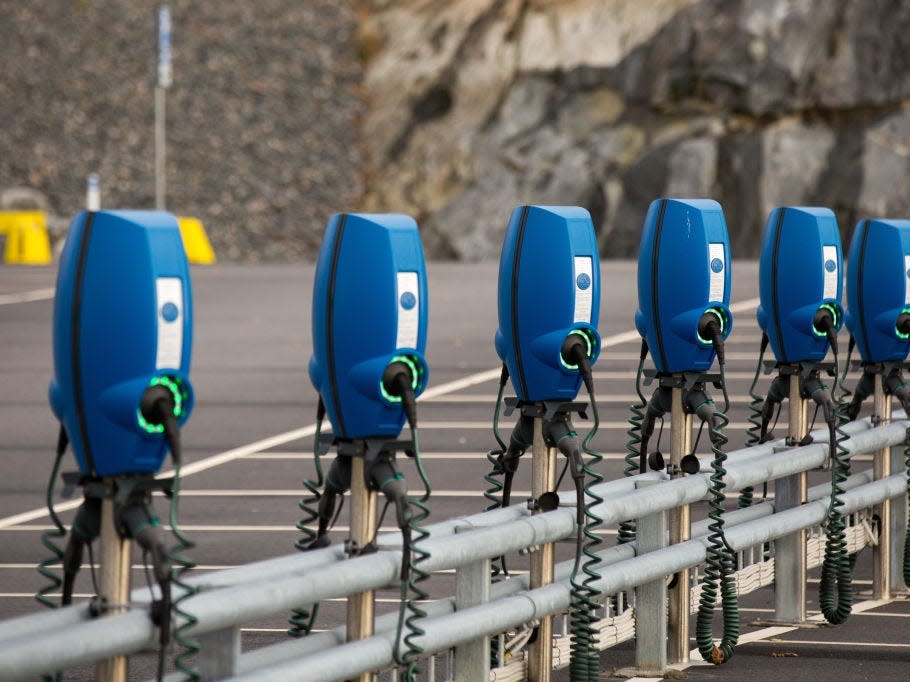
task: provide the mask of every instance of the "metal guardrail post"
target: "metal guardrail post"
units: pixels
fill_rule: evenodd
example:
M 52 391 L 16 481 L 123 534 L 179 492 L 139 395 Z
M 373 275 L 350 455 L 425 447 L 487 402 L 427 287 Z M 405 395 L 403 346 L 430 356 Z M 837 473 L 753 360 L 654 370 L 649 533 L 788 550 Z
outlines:
M 689 661 L 690 581 L 690 569 L 685 569 L 676 574 L 675 583 L 669 591 L 668 659 L 670 664 L 685 663 Z M 682 389 L 673 386 L 671 404 L 671 446 L 670 459 L 672 467 L 671 479 L 684 476 L 680 468 L 682 458 L 691 452 L 692 415 L 685 412 L 682 401 Z M 675 545 L 689 540 L 691 532 L 691 517 L 689 505 L 684 504 L 669 512 L 669 532 L 670 544 Z
M 99 585 L 100 596 L 106 603 L 106 615 L 114 615 L 124 613 L 130 598 L 130 574 L 131 544 L 129 540 L 120 536 L 114 523 L 114 505 L 111 497 L 102 498 L 101 509 L 100 555 Z M 125 656 L 117 656 L 100 662 L 96 665 L 96 679 L 102 682 L 127 682 L 129 658 Z
M 197 657 L 197 666 L 201 674 L 201 682 L 215 682 L 233 677 L 237 674 L 237 663 L 241 652 L 240 627 L 233 627 L 201 635 L 196 639 L 200 647 Z
M 557 450 L 547 446 L 542 432 L 543 419 L 535 416 L 532 449 L 532 498 L 537 501 L 544 493 L 555 490 L 557 473 L 556 460 Z M 549 682 L 552 669 L 552 616 L 547 616 L 540 619 L 536 640 L 528 648 L 528 677 L 531 682 Z M 552 583 L 554 578 L 554 546 L 551 542 L 542 545 L 530 554 L 530 589 L 541 587 Z
M 455 587 L 455 611 L 485 603 L 490 600 L 490 585 L 491 563 L 488 558 L 456 568 Z M 490 668 L 490 637 L 482 637 L 456 647 L 454 659 L 454 682 L 472 682 L 476 680 L 488 680 Z
M 636 676 L 646 677 L 650 673 L 663 674 L 667 669 L 668 614 L 667 607 L 667 582 L 665 577 L 635 588 L 635 596 Z M 666 510 L 636 519 L 636 529 L 637 555 L 665 548 L 667 544 L 668 523 Z M 658 483 L 655 481 L 638 481 L 637 488 Z
M 878 517 L 878 543 L 873 546 L 873 596 L 876 600 L 890 597 L 892 576 L 891 565 L 891 529 L 891 501 L 886 499 L 873 508 L 874 515 Z M 885 393 L 882 373 L 877 371 L 874 375 L 873 410 L 872 423 L 877 426 L 890 424 L 892 406 L 892 396 Z M 873 453 L 873 468 L 874 480 L 886 479 L 891 473 L 891 447 L 885 447 Z
M 363 457 L 353 456 L 352 461 L 352 472 L 350 496 L 351 503 L 350 516 L 350 541 L 355 552 L 361 550 L 374 538 L 377 522 L 377 492 L 369 489 L 365 477 L 365 462 Z M 368 638 L 374 633 L 374 591 L 369 590 L 349 596 L 347 602 L 347 642 Z M 357 682 L 372 682 L 374 676 L 370 673 L 363 673 L 357 677 Z
M 907 492 L 890 499 L 891 508 L 890 517 L 890 583 L 892 592 L 898 592 L 907 589 L 910 585 L 905 585 L 903 574 L 904 548 L 904 540 L 908 531 L 908 507 Z M 896 445 L 889 448 L 890 471 L 894 473 L 904 472 L 904 445 Z
M 806 531 L 803 529 L 776 540 L 774 544 L 775 570 L 775 622 L 801 623 L 806 621 L 806 582 L 807 578 Z M 789 404 L 788 444 L 795 445 L 808 433 L 808 410 L 807 401 L 801 397 L 799 372 L 790 375 Z M 807 472 L 800 472 L 775 481 L 775 511 L 782 511 L 805 504 L 807 497 Z

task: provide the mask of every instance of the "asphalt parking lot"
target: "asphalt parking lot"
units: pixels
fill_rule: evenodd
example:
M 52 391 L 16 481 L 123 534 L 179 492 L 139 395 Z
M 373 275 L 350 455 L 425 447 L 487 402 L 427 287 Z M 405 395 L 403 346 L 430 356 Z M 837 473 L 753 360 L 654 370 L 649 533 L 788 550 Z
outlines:
M 196 544 L 191 554 L 202 572 L 292 553 L 302 480 L 312 472 L 312 431 L 317 399 L 305 371 L 311 351 L 310 314 L 313 267 L 306 265 L 222 265 L 192 269 L 195 317 L 192 380 L 198 402 L 183 435 L 186 469 L 181 500 L 181 526 Z M 44 500 L 58 427 L 47 403 L 47 386 L 52 374 L 51 331 L 55 269 L 2 266 L 0 274 L 0 620 L 40 610 L 32 595 L 42 582 L 34 567 L 46 554 L 40 535 L 49 525 Z M 431 521 L 482 511 L 486 451 L 494 445 L 491 423 L 499 364 L 492 341 L 496 326 L 496 264 L 429 263 L 430 331 L 427 351 L 432 396 L 419 402 L 422 455 L 434 488 Z M 844 626 L 781 631 L 754 624 L 773 615 L 772 592 L 766 588 L 742 599 L 743 641 L 732 660 L 721 668 L 694 666 L 680 673 L 690 679 L 788 679 L 905 680 L 910 670 L 910 602 L 899 598 L 885 603 L 867 603 L 872 568 L 865 551 L 857 564 L 858 611 Z M 640 342 L 632 323 L 636 302 L 634 262 L 607 261 L 602 263 L 603 286 L 599 329 L 604 340 L 604 350 L 594 372 L 602 425 L 592 444 L 605 454 L 602 472 L 607 480 L 622 476 L 626 424 Z M 734 331 L 727 345 L 731 450 L 742 446 L 747 420 L 748 387 L 754 372 L 760 336 L 755 320 L 757 264 L 733 263 Z M 242 632 L 245 650 L 285 638 L 283 616 L 249 624 Z M 604 675 L 633 662 L 633 646 L 624 644 L 603 653 Z M 317 627 L 333 627 L 344 620 L 344 603 L 334 600 L 323 606 Z M 130 679 L 144 679 L 154 672 L 151 657 L 136 657 Z M 516 480 L 516 498 L 528 495 L 530 465 L 524 463 Z M 77 583 L 77 600 L 91 597 L 90 572 L 84 569 Z M 378 612 L 396 609 L 396 592 L 380 592 Z M 56 500 L 66 524 L 71 521 L 76 501 Z M 430 592 L 451 586 L 451 574 L 432 578 Z M 332 535 L 342 541 L 347 530 L 346 506 Z M 810 613 L 818 613 L 816 582 L 808 587 Z M 401 468 L 414 488 L 418 480 L 412 463 L 404 461 Z M 136 560 L 132 576 L 134 585 L 145 584 L 143 566 Z M 64 679 L 91 679 L 91 669 L 70 671 Z M 614 542 L 615 529 L 607 530 L 607 543 Z M 75 469 L 71 456 L 63 469 Z M 383 530 L 394 530 L 387 517 Z

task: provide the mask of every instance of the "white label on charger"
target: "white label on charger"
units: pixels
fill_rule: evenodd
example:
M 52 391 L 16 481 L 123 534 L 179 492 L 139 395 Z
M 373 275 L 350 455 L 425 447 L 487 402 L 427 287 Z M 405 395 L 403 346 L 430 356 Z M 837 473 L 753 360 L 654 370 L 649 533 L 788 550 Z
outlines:
M 905 298 L 904 305 L 910 305 L 910 255 L 905 254 L 904 257 L 905 281 Z
M 397 296 L 398 318 L 396 341 L 396 349 L 406 348 L 417 349 L 420 315 L 419 289 L 418 276 L 416 272 L 397 272 Z
M 593 259 L 589 257 L 574 257 L 574 277 L 575 285 L 574 308 L 574 317 L 573 322 L 591 323 L 593 300 Z
M 838 290 L 839 277 L 838 258 L 836 246 L 826 244 L 823 248 L 823 268 L 824 276 L 823 299 L 836 299 Z
M 708 265 L 709 269 L 709 301 L 714 302 L 724 302 L 725 286 L 725 271 L 726 267 L 724 243 L 709 243 Z
M 181 279 L 170 277 L 161 277 L 156 279 L 157 329 L 157 340 L 156 369 L 177 369 L 181 368 L 183 337 L 183 316 L 184 312 L 183 295 L 183 283 Z

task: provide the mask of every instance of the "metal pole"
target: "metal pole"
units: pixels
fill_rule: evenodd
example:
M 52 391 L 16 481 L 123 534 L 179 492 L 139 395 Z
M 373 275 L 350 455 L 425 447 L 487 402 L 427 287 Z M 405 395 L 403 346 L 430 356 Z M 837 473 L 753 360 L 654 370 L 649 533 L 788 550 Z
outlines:
M 490 602 L 490 559 L 482 560 L 456 568 L 455 591 L 455 611 Z M 455 672 L 454 677 L 455 682 L 472 682 L 476 680 L 485 680 L 489 679 L 490 663 L 490 637 L 480 637 L 455 648 L 454 663 Z
M 129 540 L 120 536 L 115 526 L 113 500 L 105 497 L 102 501 L 101 515 L 99 588 L 101 597 L 107 605 L 106 615 L 116 615 L 126 612 L 130 591 L 130 570 L 131 548 Z M 98 663 L 96 667 L 96 679 L 102 682 L 125 682 L 128 678 L 128 664 L 129 660 L 127 656 L 117 656 Z
M 100 193 L 100 179 L 98 173 L 92 173 L 87 176 L 86 199 L 86 211 L 99 211 L 101 206 Z
M 806 621 L 806 582 L 807 576 L 806 533 L 804 529 L 778 539 L 774 543 L 775 569 L 775 621 L 789 623 L 801 623 Z M 800 392 L 800 377 L 798 373 L 790 375 L 788 442 L 796 444 L 806 435 L 808 428 L 807 419 L 808 407 Z M 782 511 L 799 506 L 807 501 L 807 475 L 805 471 L 776 480 L 775 485 L 775 511 Z
M 891 501 L 886 499 L 873 508 L 873 513 L 878 516 L 878 544 L 873 546 L 873 599 L 887 599 L 891 592 Z M 877 426 L 890 424 L 892 404 L 891 395 L 885 393 L 883 383 L 883 374 L 877 371 L 874 376 L 873 411 L 872 423 Z M 891 473 L 891 456 L 890 447 L 885 447 L 873 453 L 873 466 L 874 480 L 886 479 Z
M 377 521 L 377 492 L 369 490 L 364 476 L 365 468 L 364 457 L 352 457 L 352 474 L 350 496 L 351 503 L 350 536 L 353 549 L 359 550 L 365 547 L 372 539 L 375 533 Z M 351 642 L 372 636 L 374 631 L 374 591 L 369 590 L 349 596 L 347 602 L 347 641 Z M 372 682 L 375 676 L 367 672 L 360 675 L 356 678 L 358 682 Z
M 154 100 L 155 106 L 155 206 L 157 210 L 165 210 L 166 206 L 166 91 L 172 84 L 171 35 L 171 14 L 168 5 L 164 4 L 158 8 L 157 16 L 158 26 L 158 46 L 157 81 Z
M 675 583 L 669 591 L 668 624 L 668 660 L 669 664 L 687 663 L 689 659 L 690 583 L 690 569 L 683 569 L 675 576 Z M 672 389 L 671 408 L 671 448 L 670 457 L 672 468 L 671 478 L 678 478 L 683 476 L 680 466 L 682 458 L 691 451 L 691 436 L 692 416 L 684 411 L 682 400 L 682 389 L 676 387 Z M 689 504 L 685 504 L 669 511 L 669 526 L 670 544 L 675 545 L 689 540 L 691 532 L 691 517 Z
M 166 88 L 156 85 L 154 99 L 155 107 L 155 209 L 164 211 L 166 207 L 166 134 L 165 129 L 166 107 Z
M 891 498 L 890 529 L 890 584 L 893 592 L 900 592 L 910 586 L 905 585 L 903 574 L 904 540 L 908 531 L 908 514 L 907 493 L 905 492 L 898 496 Z M 896 473 L 904 471 L 904 447 L 896 446 L 890 446 L 890 463 L 891 471 Z
M 668 621 L 667 606 L 667 580 L 662 576 L 659 580 L 637 587 L 635 593 L 636 676 L 647 677 L 649 673 L 657 673 L 661 675 L 667 670 L 667 625 Z M 645 516 L 636 520 L 637 538 L 637 556 L 650 552 L 667 547 L 667 512 L 663 511 Z M 639 481 L 639 487 L 656 484 L 654 481 Z
M 534 420 L 532 454 L 532 497 L 537 501 L 544 493 L 554 491 L 556 486 L 556 449 L 547 446 L 542 433 L 543 419 L 537 416 Z M 536 640 L 528 648 L 528 678 L 530 682 L 549 682 L 552 669 L 552 616 L 541 617 Z M 546 543 L 530 553 L 530 585 L 532 589 L 550 584 L 554 578 L 554 544 Z
M 238 673 L 237 664 L 241 650 L 241 636 L 239 627 L 233 627 L 204 634 L 198 637 L 199 650 L 197 658 L 197 666 L 201 674 L 201 682 L 215 682 L 233 677 Z

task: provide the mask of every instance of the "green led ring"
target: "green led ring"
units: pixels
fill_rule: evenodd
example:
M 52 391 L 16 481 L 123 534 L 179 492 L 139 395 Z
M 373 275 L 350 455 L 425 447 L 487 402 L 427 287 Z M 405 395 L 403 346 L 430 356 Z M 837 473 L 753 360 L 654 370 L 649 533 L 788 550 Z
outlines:
M 411 356 L 407 355 L 396 355 L 387 363 L 390 365 L 396 362 L 401 362 L 407 365 L 411 371 L 412 377 L 412 389 L 417 392 L 419 384 L 419 378 L 422 373 L 419 364 L 415 362 Z M 382 397 L 386 400 L 393 403 L 398 403 L 402 401 L 401 396 L 393 396 L 387 392 L 383 383 L 382 379 L 379 380 L 379 386 Z
M 827 310 L 831 313 L 835 329 L 839 326 L 840 314 L 839 308 L 837 305 L 829 303 L 823 303 L 819 308 L 819 310 Z M 819 337 L 826 338 L 827 334 L 823 331 L 819 332 L 813 323 L 812 328 L 813 334 Z
M 910 334 L 906 334 L 899 331 L 895 322 L 895 333 L 898 338 L 902 340 L 906 340 L 910 339 Z M 900 312 L 898 317 L 903 314 L 910 314 L 910 307 L 904 307 Z
M 579 335 L 584 339 L 586 346 L 586 354 L 588 358 L 593 357 L 593 346 L 590 334 L 586 329 L 574 329 L 567 334 L 567 338 L 572 335 Z M 562 356 L 562 353 L 560 349 L 558 356 L 561 364 L 566 368 L 572 370 L 578 370 L 578 365 L 573 365 L 566 363 Z
M 185 395 L 180 383 L 177 379 L 167 376 L 156 376 L 149 382 L 149 387 L 157 386 L 161 386 L 169 390 L 173 398 L 174 404 L 173 412 L 175 417 L 179 418 L 183 415 L 184 409 Z M 153 424 L 147 421 L 142 414 L 140 409 L 137 408 L 137 420 L 140 427 L 148 433 L 164 433 L 164 428 L 163 424 Z
M 711 307 L 713 308 L 707 308 L 703 313 L 703 315 L 709 313 L 714 315 L 719 320 L 722 336 L 725 332 L 726 328 L 725 321 L 725 317 L 722 312 L 722 311 L 717 308 Z M 712 341 L 704 339 L 696 329 L 696 334 L 699 341 L 704 344 L 711 345 Z

